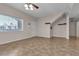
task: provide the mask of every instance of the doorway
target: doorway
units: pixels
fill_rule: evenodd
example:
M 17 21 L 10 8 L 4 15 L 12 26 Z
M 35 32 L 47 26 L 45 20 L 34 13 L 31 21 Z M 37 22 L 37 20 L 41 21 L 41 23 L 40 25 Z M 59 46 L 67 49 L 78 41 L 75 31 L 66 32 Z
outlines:
M 69 38 L 72 39 L 76 39 L 77 37 L 77 20 L 74 18 L 70 18 L 69 21 Z

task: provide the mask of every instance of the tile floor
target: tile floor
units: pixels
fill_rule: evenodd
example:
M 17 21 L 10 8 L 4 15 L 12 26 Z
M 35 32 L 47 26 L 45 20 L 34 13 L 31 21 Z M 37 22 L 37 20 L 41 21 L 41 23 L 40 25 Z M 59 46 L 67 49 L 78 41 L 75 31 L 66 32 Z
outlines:
M 68 40 L 63 38 L 52 38 L 52 39 L 37 37 L 33 37 L 35 38 L 26 39 L 14 42 L 8 43 L 9 44 L 0 45 L 0 56 L 79 56 L 79 39 L 72 39 Z

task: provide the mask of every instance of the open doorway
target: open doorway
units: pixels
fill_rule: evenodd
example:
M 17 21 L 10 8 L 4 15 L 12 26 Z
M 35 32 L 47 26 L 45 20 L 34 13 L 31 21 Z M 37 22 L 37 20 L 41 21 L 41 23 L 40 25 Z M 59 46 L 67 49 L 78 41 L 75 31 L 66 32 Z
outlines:
M 70 39 L 76 39 L 77 37 L 77 20 L 74 18 L 70 18 L 69 21 L 69 35 Z
M 78 40 L 79 38 L 79 20 L 77 20 L 76 23 L 76 36 Z

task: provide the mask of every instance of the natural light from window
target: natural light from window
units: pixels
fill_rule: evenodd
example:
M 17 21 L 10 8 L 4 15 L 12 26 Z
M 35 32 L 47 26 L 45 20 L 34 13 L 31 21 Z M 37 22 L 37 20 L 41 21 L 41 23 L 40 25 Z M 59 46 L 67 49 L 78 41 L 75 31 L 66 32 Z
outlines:
M 23 20 L 17 17 L 15 17 L 4 15 L 0 14 L 0 32 L 9 32 L 18 31 L 22 31 L 23 29 Z

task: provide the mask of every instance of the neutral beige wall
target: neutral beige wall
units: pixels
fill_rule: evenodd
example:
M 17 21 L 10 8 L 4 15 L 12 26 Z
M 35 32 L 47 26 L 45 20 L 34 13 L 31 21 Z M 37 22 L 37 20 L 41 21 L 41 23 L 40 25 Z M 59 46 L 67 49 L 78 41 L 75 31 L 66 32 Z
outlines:
M 24 13 L 11 7 L 4 4 L 0 4 L 0 13 L 12 16 L 15 16 L 23 19 L 24 23 L 23 27 L 23 31 L 17 32 L 0 32 L 0 44 L 6 43 L 9 42 L 23 39 L 35 36 L 35 23 L 34 19 L 36 19 L 32 17 L 27 15 Z M 28 24 L 30 21 L 31 25 L 29 26 Z

